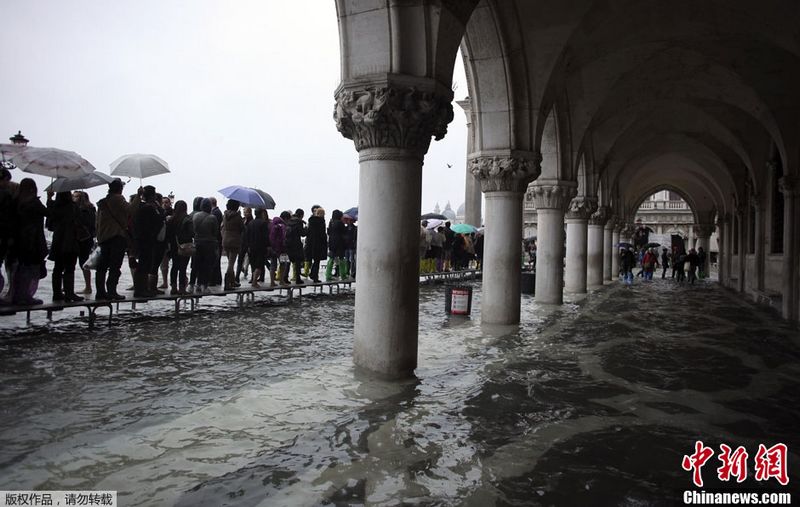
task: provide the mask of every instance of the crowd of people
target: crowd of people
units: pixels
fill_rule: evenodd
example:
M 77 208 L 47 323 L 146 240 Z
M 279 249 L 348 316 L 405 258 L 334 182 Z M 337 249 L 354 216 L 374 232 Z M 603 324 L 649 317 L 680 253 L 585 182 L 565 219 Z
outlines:
M 688 283 L 693 285 L 697 280 L 707 277 L 706 268 L 706 253 L 701 246 L 697 250 L 690 248 L 688 252 L 676 246 L 670 250 L 663 247 L 660 256 L 656 247 L 634 249 L 633 247 L 625 247 L 620 249 L 620 257 L 619 262 L 620 270 L 619 277 L 628 285 L 632 285 L 634 280 L 634 271 L 638 265 L 639 269 L 635 276 L 651 281 L 658 269 L 661 269 L 661 278 L 665 279 L 668 271 L 671 267 L 671 278 L 675 280 L 680 284 Z
M 236 200 L 228 200 L 223 212 L 214 197 L 195 197 L 190 211 L 186 202 L 165 197 L 148 184 L 126 199 L 122 180 L 116 179 L 108 184 L 108 194 L 93 205 L 84 191 L 47 193 L 46 203 L 41 203 L 35 181 L 26 177 L 18 183 L 12 182 L 9 170 L 0 169 L 0 268 L 0 292 L 7 278 L 10 286 L 2 304 L 25 305 L 41 304 L 42 300 L 35 297 L 40 280 L 47 276 L 46 260 L 54 261 L 51 275 L 53 301 L 79 302 L 92 292 L 91 269 L 95 269 L 95 300 L 123 300 L 118 287 L 126 254 L 132 276 L 134 297 L 153 297 L 169 289 L 171 294 L 208 293 L 211 287 L 222 285 L 226 291 L 240 287 L 243 280 L 257 289 L 268 278 L 270 286 L 305 283 L 304 278 L 319 284 L 321 262 L 328 259 L 324 275 L 326 281 L 355 279 L 356 273 L 357 228 L 354 218 L 335 209 L 326 224 L 325 209 L 314 205 L 306 222 L 304 210 L 284 211 L 270 219 L 267 210 L 244 207 Z M 75 269 L 82 273 L 85 286 L 80 296 L 75 287 Z M 227 259 L 227 270 L 222 274 L 222 257 Z M 45 229 L 52 231 L 52 239 L 48 245 Z
M 484 237 L 482 233 L 457 233 L 451 229 L 451 222 L 447 221 L 440 225 L 430 228 L 428 220 L 422 220 L 420 224 L 419 254 L 420 258 L 420 274 L 463 270 L 472 267 L 480 269 L 483 256 L 483 243 Z

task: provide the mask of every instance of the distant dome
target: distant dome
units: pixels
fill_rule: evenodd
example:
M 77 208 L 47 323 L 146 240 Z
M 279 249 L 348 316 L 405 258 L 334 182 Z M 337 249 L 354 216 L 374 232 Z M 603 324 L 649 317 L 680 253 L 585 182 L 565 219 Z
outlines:
M 458 207 L 457 211 L 457 215 L 460 216 L 464 216 L 465 214 L 465 203 L 463 203 Z
M 456 218 L 456 213 L 452 210 L 451 205 L 450 205 L 449 200 L 445 208 L 442 212 L 441 214 L 445 216 L 450 220 L 455 220 Z

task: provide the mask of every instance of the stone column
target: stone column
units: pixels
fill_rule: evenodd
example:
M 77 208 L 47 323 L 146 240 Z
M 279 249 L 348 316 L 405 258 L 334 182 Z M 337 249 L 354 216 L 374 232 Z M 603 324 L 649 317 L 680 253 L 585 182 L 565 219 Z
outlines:
M 724 236 L 725 254 L 723 258 L 725 270 L 725 284 L 727 287 L 731 287 L 731 278 L 733 274 L 733 253 L 734 249 L 733 244 L 733 219 L 731 214 L 726 214 L 726 220 L 724 224 Z
M 588 234 L 587 245 L 588 249 L 587 260 L 587 284 L 589 288 L 603 286 L 603 262 L 604 240 L 604 227 L 608 220 L 608 207 L 601 207 L 591 215 L 588 225 Z
M 447 125 L 453 118 L 452 96 L 423 91 L 416 87 L 383 83 L 366 86 L 362 84 L 344 84 L 337 90 L 334 117 L 338 130 L 347 138 L 352 139 L 359 154 L 359 239 L 357 249 L 359 260 L 358 288 L 356 292 L 353 354 L 355 365 L 388 378 L 411 377 L 417 364 L 418 314 L 418 251 L 422 169 L 423 159 L 433 135 L 439 140 L 445 135 Z M 387 241 L 387 231 L 391 231 L 393 241 Z
M 538 180 L 529 190 L 532 194 L 538 217 L 537 232 L 537 256 L 535 298 L 538 303 L 553 304 L 559 304 L 563 303 L 564 230 L 564 217 L 565 211 L 571 200 L 577 194 L 577 183 L 559 180 Z
M 540 157 L 532 153 L 514 153 L 502 155 L 476 157 L 470 160 L 471 173 L 477 178 L 486 197 L 486 209 L 484 238 L 483 279 L 481 306 L 481 319 L 483 323 L 496 324 L 517 324 L 520 319 L 520 293 L 522 226 L 522 203 L 525 190 L 529 182 L 538 177 L 540 170 Z
M 782 296 L 782 314 L 784 318 L 797 321 L 800 316 L 800 286 L 797 260 L 798 254 L 798 243 L 800 239 L 800 211 L 798 207 L 798 198 L 800 198 L 800 186 L 796 178 L 789 176 L 783 176 L 779 181 L 779 186 L 784 198 L 783 266 L 782 273 L 783 277 Z
M 717 240 L 718 244 L 718 256 L 717 260 L 719 283 L 727 287 L 728 276 L 727 265 L 726 265 L 729 254 L 726 243 L 727 239 L 727 224 L 729 220 L 727 214 L 723 214 L 718 217 L 717 224 L 717 230 L 718 236 Z
M 699 224 L 694 226 L 694 232 L 697 239 L 695 249 L 698 250 L 702 247 L 706 255 L 703 269 L 707 274 L 709 269 L 710 243 L 710 237 L 716 227 L 712 224 Z
M 748 220 L 747 213 L 747 207 L 741 204 L 736 207 L 738 230 L 738 253 L 738 264 L 737 268 L 738 272 L 737 286 L 736 289 L 740 292 L 744 292 L 746 285 L 745 280 L 747 249 L 747 242 L 746 233 L 747 229 L 746 224 Z
M 482 204 L 481 183 L 473 173 L 471 162 L 468 159 L 467 163 L 465 179 L 465 214 L 464 219 L 466 223 L 479 227 L 482 225 Z M 456 102 L 464 111 L 466 116 L 467 132 L 467 155 L 469 159 L 474 151 L 474 135 L 471 111 L 471 102 L 468 96 L 466 99 Z
M 612 215 L 604 227 L 603 246 L 603 280 L 607 281 L 611 281 L 612 277 L 612 267 L 613 235 L 613 231 L 616 226 L 616 217 Z
M 569 292 L 582 293 L 587 293 L 587 239 L 588 219 L 597 208 L 597 204 L 592 200 L 580 197 L 572 200 L 566 214 L 567 234 L 566 266 L 565 277 L 565 290 Z
M 611 267 L 611 272 L 612 280 L 616 280 L 619 275 L 619 260 L 620 260 L 618 243 L 620 243 L 621 231 L 623 228 L 622 222 L 619 220 L 613 230 L 612 237 L 612 241 L 611 258 L 612 262 Z

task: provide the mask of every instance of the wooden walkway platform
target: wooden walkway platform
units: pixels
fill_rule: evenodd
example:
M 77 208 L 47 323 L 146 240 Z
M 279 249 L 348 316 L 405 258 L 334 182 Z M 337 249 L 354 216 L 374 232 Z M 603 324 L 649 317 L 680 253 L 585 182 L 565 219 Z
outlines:
M 343 291 L 351 291 L 357 280 L 347 279 L 328 282 L 281 285 L 271 287 L 267 284 L 257 288 L 246 286 L 227 291 L 219 290 L 206 293 L 197 293 L 181 295 L 173 295 L 167 294 L 150 297 L 134 297 L 129 293 L 124 300 L 100 300 L 88 299 L 81 302 L 57 302 L 28 306 L 0 306 L 0 317 L 25 313 L 26 323 L 30 325 L 32 312 L 45 312 L 48 320 L 52 319 L 54 313 L 73 308 L 85 309 L 88 319 L 89 329 L 93 328 L 97 319 L 107 311 L 108 325 L 112 323 L 114 314 L 120 314 L 120 306 L 130 305 L 131 310 L 136 310 L 137 306 L 153 301 L 168 301 L 174 303 L 174 317 L 179 317 L 183 308 L 187 308 L 190 314 L 200 306 L 201 299 L 235 296 L 238 308 L 255 302 L 256 294 L 269 294 L 283 297 L 289 303 L 306 293 L 339 294 Z M 462 271 L 428 273 L 420 275 L 420 284 L 441 283 L 480 278 L 481 272 L 477 270 L 466 270 Z

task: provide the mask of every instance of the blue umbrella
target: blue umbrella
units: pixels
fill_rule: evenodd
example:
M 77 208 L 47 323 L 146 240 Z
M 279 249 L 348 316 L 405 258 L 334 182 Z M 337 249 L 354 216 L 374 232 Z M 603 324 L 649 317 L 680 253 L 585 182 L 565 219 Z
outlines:
M 218 190 L 222 195 L 229 199 L 233 199 L 240 202 L 244 206 L 253 208 L 270 209 L 274 209 L 276 204 L 273 198 L 267 193 L 258 189 L 235 185 Z
M 344 212 L 344 214 L 348 215 L 353 218 L 353 220 L 357 221 L 358 219 L 358 207 L 352 207 Z

